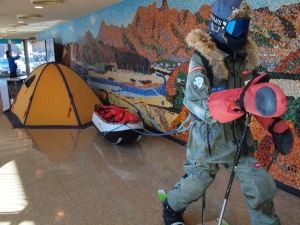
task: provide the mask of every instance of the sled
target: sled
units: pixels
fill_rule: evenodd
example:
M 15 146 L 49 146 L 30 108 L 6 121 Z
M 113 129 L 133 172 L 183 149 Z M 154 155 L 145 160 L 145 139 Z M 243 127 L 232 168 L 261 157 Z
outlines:
M 114 144 L 119 144 L 133 141 L 137 141 L 141 138 L 142 134 L 141 134 L 144 130 L 143 124 L 141 118 L 129 112 L 123 108 L 118 106 L 108 105 L 110 106 L 96 106 L 92 116 L 92 121 L 95 126 L 103 135 L 106 139 Z

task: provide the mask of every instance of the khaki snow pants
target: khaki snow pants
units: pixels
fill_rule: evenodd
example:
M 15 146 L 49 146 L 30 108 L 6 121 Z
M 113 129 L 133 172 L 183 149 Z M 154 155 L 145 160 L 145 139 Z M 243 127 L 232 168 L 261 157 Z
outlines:
M 259 166 L 258 161 L 251 157 L 240 159 L 235 174 L 235 178 L 239 181 L 241 189 L 244 193 L 247 203 L 252 225 L 281 225 L 280 221 L 275 212 L 273 200 L 276 190 L 276 186 L 274 180 L 264 168 Z M 208 187 L 212 184 L 219 169 L 219 165 L 215 163 L 202 163 L 192 162 L 188 160 L 183 167 L 186 172 L 186 174 L 181 177 L 179 181 L 167 195 L 167 200 L 169 204 L 174 211 L 181 211 L 200 198 Z M 231 171 L 233 167 L 233 163 L 229 164 L 223 164 L 227 169 Z M 222 202 L 224 199 L 220 199 Z

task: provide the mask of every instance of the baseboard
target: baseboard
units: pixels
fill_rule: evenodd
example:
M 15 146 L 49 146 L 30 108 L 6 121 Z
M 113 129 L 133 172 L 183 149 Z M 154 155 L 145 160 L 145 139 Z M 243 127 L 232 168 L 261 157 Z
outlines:
M 277 188 L 282 190 L 288 193 L 300 198 L 300 189 L 298 189 L 289 185 L 286 184 L 280 181 L 275 180 L 275 181 Z

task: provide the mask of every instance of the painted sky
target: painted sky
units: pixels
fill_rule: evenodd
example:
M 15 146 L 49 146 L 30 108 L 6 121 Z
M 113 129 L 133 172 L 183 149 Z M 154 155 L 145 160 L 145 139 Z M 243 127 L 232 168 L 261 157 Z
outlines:
M 58 38 L 57 42 L 65 44 L 76 41 L 77 36 L 82 35 L 89 29 L 95 38 L 98 33 L 101 22 L 104 20 L 107 25 L 113 24 L 113 25 L 126 27 L 130 23 L 131 23 L 136 12 L 139 7 L 144 7 L 156 2 L 158 7 L 160 7 L 162 3 L 162 0 L 153 1 L 153 0 L 126 0 L 117 4 L 95 12 L 81 18 L 75 20 L 39 34 L 38 37 L 39 40 L 45 40 L 51 38 Z M 186 9 L 192 12 L 198 11 L 202 4 L 210 5 L 216 0 L 168 0 L 169 8 L 176 8 L 180 10 Z M 246 0 L 252 5 L 254 9 L 264 7 L 269 7 L 270 10 L 275 11 L 283 5 L 288 5 L 296 3 L 299 3 L 299 0 L 276 0 L 278 1 L 270 0 Z

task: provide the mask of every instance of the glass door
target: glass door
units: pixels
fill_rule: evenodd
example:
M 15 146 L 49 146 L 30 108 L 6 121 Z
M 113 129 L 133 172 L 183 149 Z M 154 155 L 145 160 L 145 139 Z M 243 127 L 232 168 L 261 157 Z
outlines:
M 37 67 L 47 62 L 46 55 L 46 50 L 45 41 L 41 41 L 35 43 L 27 42 L 28 57 L 30 72 Z
M 23 76 L 27 74 L 26 66 L 25 55 L 24 46 L 22 42 L 21 41 L 17 44 L 13 43 L 7 43 L 9 44 L 4 43 L 0 43 L 0 77 L 9 77 L 10 73 L 8 62 L 6 54 L 6 51 L 9 50 L 12 52 L 12 57 L 16 57 L 18 53 L 20 57 L 15 62 L 17 65 L 17 76 Z
M 17 75 L 19 76 L 23 76 L 27 74 L 26 71 L 26 66 L 25 53 L 23 43 L 19 44 L 12 44 L 10 45 L 12 54 L 13 57 L 17 56 L 18 53 L 20 55 L 19 59 L 15 61 L 18 67 L 17 70 Z
M 0 77 L 7 77 L 8 75 L 8 78 L 10 73 L 9 68 L 8 61 L 6 55 L 6 53 L 5 53 L 8 49 L 8 44 L 0 44 Z

